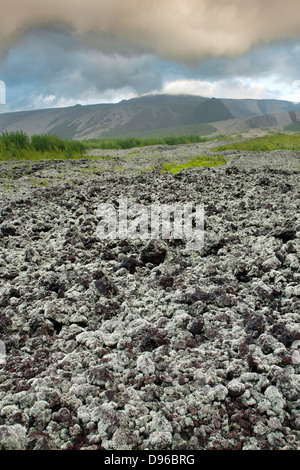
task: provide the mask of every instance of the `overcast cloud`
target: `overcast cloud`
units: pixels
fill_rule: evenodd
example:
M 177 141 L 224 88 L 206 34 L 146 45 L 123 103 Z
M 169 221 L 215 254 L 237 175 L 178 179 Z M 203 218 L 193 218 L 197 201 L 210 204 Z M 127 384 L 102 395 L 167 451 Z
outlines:
M 4 111 L 107 102 L 114 102 L 149 93 L 187 93 L 208 96 L 246 98 L 273 98 L 300 101 L 300 5 L 298 0 L 209 0 L 54 0 L 50 1 L 32 0 L 2 0 L 0 20 L 0 79 L 6 83 L 6 105 L 1 104 L 0 111 Z

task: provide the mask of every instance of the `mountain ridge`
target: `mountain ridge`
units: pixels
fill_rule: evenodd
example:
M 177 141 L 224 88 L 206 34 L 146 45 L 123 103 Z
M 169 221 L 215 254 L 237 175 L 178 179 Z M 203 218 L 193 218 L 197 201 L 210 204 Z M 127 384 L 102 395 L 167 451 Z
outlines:
M 62 138 L 72 138 L 80 140 L 90 138 L 136 136 L 159 132 L 172 133 L 186 128 L 188 134 L 189 128 L 197 130 L 208 133 L 227 127 L 234 127 L 237 131 L 251 129 L 255 126 L 277 128 L 281 126 L 300 122 L 300 104 L 282 100 L 263 99 L 259 100 L 254 99 L 207 98 L 202 96 L 184 95 L 147 95 L 115 103 L 85 105 L 76 105 L 71 107 L 42 109 L 29 111 L 21 111 L 0 114 L 0 134 L 4 131 L 11 132 L 21 130 L 25 132 L 30 136 L 34 134 L 55 134 Z

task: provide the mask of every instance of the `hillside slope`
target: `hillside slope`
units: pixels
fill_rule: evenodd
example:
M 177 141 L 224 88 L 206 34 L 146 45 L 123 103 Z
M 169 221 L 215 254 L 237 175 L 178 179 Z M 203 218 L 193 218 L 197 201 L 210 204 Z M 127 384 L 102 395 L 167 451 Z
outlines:
M 284 121 L 285 125 L 300 121 L 297 111 L 300 111 L 300 104 L 295 104 L 287 101 L 269 100 L 241 100 L 209 98 L 197 96 L 151 95 L 114 104 L 101 104 L 84 106 L 78 105 L 66 108 L 47 109 L 0 114 L 0 132 L 22 130 L 29 135 L 36 134 L 56 134 L 60 137 L 65 138 L 85 139 L 106 136 L 120 136 L 154 134 L 158 132 L 173 133 L 199 133 L 202 125 L 208 123 L 219 123 L 214 127 L 218 130 L 222 123 L 229 128 L 234 127 L 238 132 L 260 126 L 259 117 L 263 117 L 262 123 L 266 121 L 264 116 L 272 114 L 267 127 L 278 127 L 278 123 Z M 277 113 L 281 113 L 280 117 L 276 118 Z

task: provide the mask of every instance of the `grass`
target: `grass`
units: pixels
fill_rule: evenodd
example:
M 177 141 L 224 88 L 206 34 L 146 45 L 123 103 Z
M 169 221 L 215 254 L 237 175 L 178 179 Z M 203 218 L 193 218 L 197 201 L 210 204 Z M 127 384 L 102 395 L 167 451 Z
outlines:
M 223 155 L 195 155 L 193 158 L 184 163 L 178 164 L 176 163 L 166 162 L 162 164 L 160 171 L 166 171 L 170 173 L 174 174 L 182 169 L 186 168 L 202 166 L 217 166 L 225 163 L 226 161 Z
M 173 135 L 162 137 L 148 137 L 144 138 L 132 137 L 120 138 L 98 139 L 91 139 L 83 141 L 79 141 L 67 139 L 62 139 L 55 135 L 33 135 L 30 137 L 22 131 L 13 132 L 9 133 L 5 131 L 0 136 L 0 161 L 15 160 L 19 161 L 21 160 L 34 161 L 52 159 L 77 159 L 84 158 L 91 159 L 106 158 L 108 159 L 112 157 L 109 155 L 98 156 L 86 155 L 87 149 L 128 149 L 148 146 L 163 145 L 171 146 L 205 142 L 213 140 L 221 140 L 239 138 L 239 134 L 235 137 L 231 136 L 221 135 L 213 137 L 204 137 L 198 134 L 182 135 Z M 138 154 L 138 151 L 133 151 L 130 155 Z
M 300 132 L 300 122 L 295 122 L 297 123 L 292 123 L 284 127 L 284 130 L 288 132 Z
M 183 135 L 173 135 L 162 137 L 147 137 L 143 138 L 133 137 L 101 139 L 92 139 L 81 141 L 60 138 L 55 135 L 35 135 L 28 137 L 23 131 L 18 131 L 13 133 L 3 132 L 0 137 L 0 161 L 13 160 L 26 160 L 33 161 L 49 159 L 78 159 L 82 158 L 91 159 L 108 159 L 113 158 L 109 155 L 96 156 L 86 154 L 87 149 L 128 149 L 148 146 L 163 145 L 167 145 L 171 146 L 205 142 L 216 140 L 236 140 L 224 145 L 215 146 L 211 151 L 221 153 L 228 149 L 259 151 L 269 151 L 278 149 L 289 150 L 300 150 L 300 133 L 275 133 L 260 137 L 253 138 L 242 141 L 235 141 L 243 137 L 239 134 L 235 136 L 231 135 L 220 135 L 212 137 L 204 137 L 198 134 Z M 172 163 L 165 163 L 164 170 L 175 172 L 182 168 L 186 168 L 191 166 L 208 165 L 214 166 L 225 162 L 221 157 L 215 157 L 202 155 L 195 157 L 188 162 L 180 164 Z M 137 155 L 138 151 L 132 151 L 130 155 Z
M 82 158 L 85 152 L 85 148 L 81 142 L 67 139 L 61 139 L 55 135 L 34 135 L 30 138 L 22 131 L 13 132 L 9 133 L 5 131 L 0 135 L 0 161 L 15 160 L 19 161 L 24 160 L 34 161 L 48 159 L 67 159 Z
M 159 137 L 152 137 L 144 138 L 132 137 L 101 139 L 91 139 L 80 141 L 86 149 L 129 149 L 139 147 L 159 145 L 175 145 L 196 143 L 201 142 L 205 142 L 211 139 L 197 135 L 184 135 L 175 136 L 171 136 Z
M 30 182 L 32 186 L 48 186 L 50 182 L 51 181 L 47 178 L 40 178 L 33 176 L 30 177 Z
M 211 149 L 214 152 L 221 152 L 228 149 L 252 151 L 271 151 L 279 149 L 286 150 L 293 150 L 297 151 L 300 150 L 300 133 L 286 134 L 288 133 L 276 133 L 272 134 L 266 135 L 265 136 L 248 139 L 242 142 L 232 142 L 225 145 L 217 146 Z
M 181 135 L 158 136 L 152 137 L 141 137 L 105 138 L 83 140 L 81 142 L 86 149 L 120 149 L 118 150 L 159 145 L 166 145 L 171 146 L 206 142 L 214 140 L 219 140 L 238 139 L 242 137 L 239 133 L 235 136 L 229 135 L 219 135 L 212 137 L 207 137 L 197 134 L 183 134 Z M 137 151 L 133 153 L 138 153 Z

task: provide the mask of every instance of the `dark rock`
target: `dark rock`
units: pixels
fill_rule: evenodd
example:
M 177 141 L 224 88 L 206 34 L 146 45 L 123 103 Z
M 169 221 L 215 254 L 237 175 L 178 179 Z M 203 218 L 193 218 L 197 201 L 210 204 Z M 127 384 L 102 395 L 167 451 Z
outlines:
M 93 280 L 100 280 L 105 278 L 105 274 L 103 270 L 98 269 L 96 270 L 92 273 Z
M 228 392 L 231 397 L 235 398 L 241 396 L 245 391 L 245 385 L 241 382 L 237 380 L 231 380 L 227 385 Z
M 67 428 L 71 427 L 74 423 L 74 419 L 68 409 L 64 407 L 62 407 L 59 411 L 55 412 L 52 414 L 52 418 L 53 420 L 58 422 L 63 428 Z
M 109 402 L 110 401 L 114 401 L 117 393 L 115 390 L 106 390 L 105 394 Z
M 1 333 L 5 333 L 11 326 L 12 325 L 12 321 L 10 317 L 3 315 L 1 316 L 0 317 L 0 331 Z M 1 302 L 0 301 L 0 306 L 2 306 Z
M 119 311 L 120 307 L 118 303 L 111 299 L 108 299 L 107 303 L 105 305 L 103 304 L 97 303 L 95 306 L 95 313 L 96 315 L 101 317 L 105 320 L 107 320 L 117 315 Z
M 1 227 L 0 228 L 0 236 L 5 237 L 12 236 L 16 236 L 17 233 L 16 229 L 13 225 L 9 224 L 3 223 Z
M 64 291 L 64 286 L 60 279 L 59 275 L 55 273 L 45 273 L 44 275 L 40 277 L 38 284 L 43 287 L 47 290 L 49 291 L 58 293 L 60 291 Z
M 191 304 L 199 301 L 207 303 L 214 301 L 216 297 L 216 293 L 212 291 L 206 291 L 201 289 L 197 287 L 191 292 L 184 294 L 182 300 L 183 303 Z
M 12 280 L 16 278 L 17 276 L 18 278 L 19 273 L 16 271 L 8 271 L 3 274 L 3 278 L 7 280 Z
M 49 319 L 53 325 L 53 327 L 57 335 L 61 332 L 63 325 L 64 324 L 54 319 L 49 318 L 51 319 Z
M 116 255 L 110 250 L 109 249 L 105 249 L 102 253 L 101 255 L 101 259 L 105 260 L 107 261 L 116 259 Z
M 241 264 L 235 269 L 234 274 L 238 281 L 241 282 L 249 282 L 251 278 L 248 275 L 248 269 L 246 265 L 245 264 Z
M 248 321 L 245 328 L 247 334 L 250 334 L 252 338 L 256 338 L 265 331 L 265 319 L 260 315 L 253 315 Z
M 200 301 L 196 301 L 188 307 L 188 312 L 191 316 L 196 317 L 205 311 L 206 307 L 206 305 L 204 302 Z
M 117 289 L 115 285 L 111 282 L 108 280 L 106 276 L 105 275 L 102 279 L 96 280 L 94 282 L 95 287 L 97 291 L 101 294 L 105 296 L 109 296 L 117 294 Z
M 12 287 L 8 290 L 7 294 L 8 298 L 13 298 L 11 297 L 20 298 L 20 293 L 18 289 L 14 287 Z
M 239 174 L 239 170 L 238 168 L 234 166 L 231 166 L 225 169 L 227 170 L 225 171 L 226 175 Z
M 167 254 L 167 245 L 163 242 L 159 240 L 150 240 L 143 250 L 142 251 L 140 256 L 142 263 L 146 264 L 150 263 L 154 265 L 158 265 L 164 262 L 166 258 Z
M 121 262 L 120 266 L 121 268 L 123 267 L 128 270 L 131 274 L 134 274 L 138 265 L 140 265 L 139 261 L 134 258 L 130 257 L 124 257 Z
M 160 279 L 159 283 L 164 287 L 172 287 L 174 283 L 174 278 L 170 276 L 162 276 Z
M 146 329 L 142 334 L 141 344 L 140 347 L 141 351 L 152 351 L 158 347 L 169 343 L 169 341 L 167 337 L 167 332 L 163 330 L 156 328 L 149 328 L 151 329 Z
M 217 301 L 217 305 L 221 307 L 232 307 L 236 303 L 234 298 L 231 296 L 227 294 L 222 294 L 216 298 Z
M 94 237 L 80 237 L 80 241 L 82 242 L 83 246 L 86 250 L 90 250 L 94 244 L 98 242 L 98 238 Z
M 260 186 L 269 186 L 271 181 L 270 180 L 270 179 L 266 177 L 263 177 L 259 179 L 258 184 Z
M 111 375 L 107 367 L 103 366 L 104 367 L 94 367 L 89 370 L 88 375 L 88 380 L 90 384 L 95 385 L 104 385 L 106 381 L 110 378 Z
M 223 238 L 207 240 L 204 247 L 203 251 L 203 255 L 207 256 L 212 255 L 216 255 L 220 249 L 224 247 L 226 245 L 227 241 L 222 237 Z
M 284 344 L 286 347 L 290 347 L 294 341 L 299 340 L 300 340 L 300 333 L 299 333 L 295 331 L 288 331 L 286 327 L 283 323 L 277 322 L 279 323 L 274 324 L 270 329 L 270 331 L 275 338 L 280 342 Z
M 45 233 L 50 231 L 52 229 L 52 225 L 51 224 L 47 224 L 42 222 L 39 222 L 32 226 L 32 232 L 36 233 L 45 232 Z
M 28 247 L 25 251 L 24 255 L 24 259 L 25 261 L 30 263 L 31 261 L 32 263 L 33 258 L 35 255 L 35 254 L 34 250 L 30 247 Z
M 257 372 L 258 368 L 258 362 L 255 360 L 251 354 L 248 354 L 247 358 L 247 362 L 249 367 L 250 372 Z
M 202 333 L 204 328 L 204 322 L 203 318 L 196 318 L 188 325 L 188 329 L 194 336 Z
M 285 193 L 292 190 L 292 185 L 288 183 L 282 183 L 280 186 L 281 191 L 284 193 Z
M 4 308 L 8 306 L 9 304 L 9 296 L 7 294 L 3 294 L 0 299 L 0 307 Z
M 285 228 L 283 229 L 279 229 L 274 233 L 274 237 L 277 238 L 281 239 L 284 243 L 286 243 L 291 240 L 295 238 L 297 232 L 296 231 L 294 228 Z

